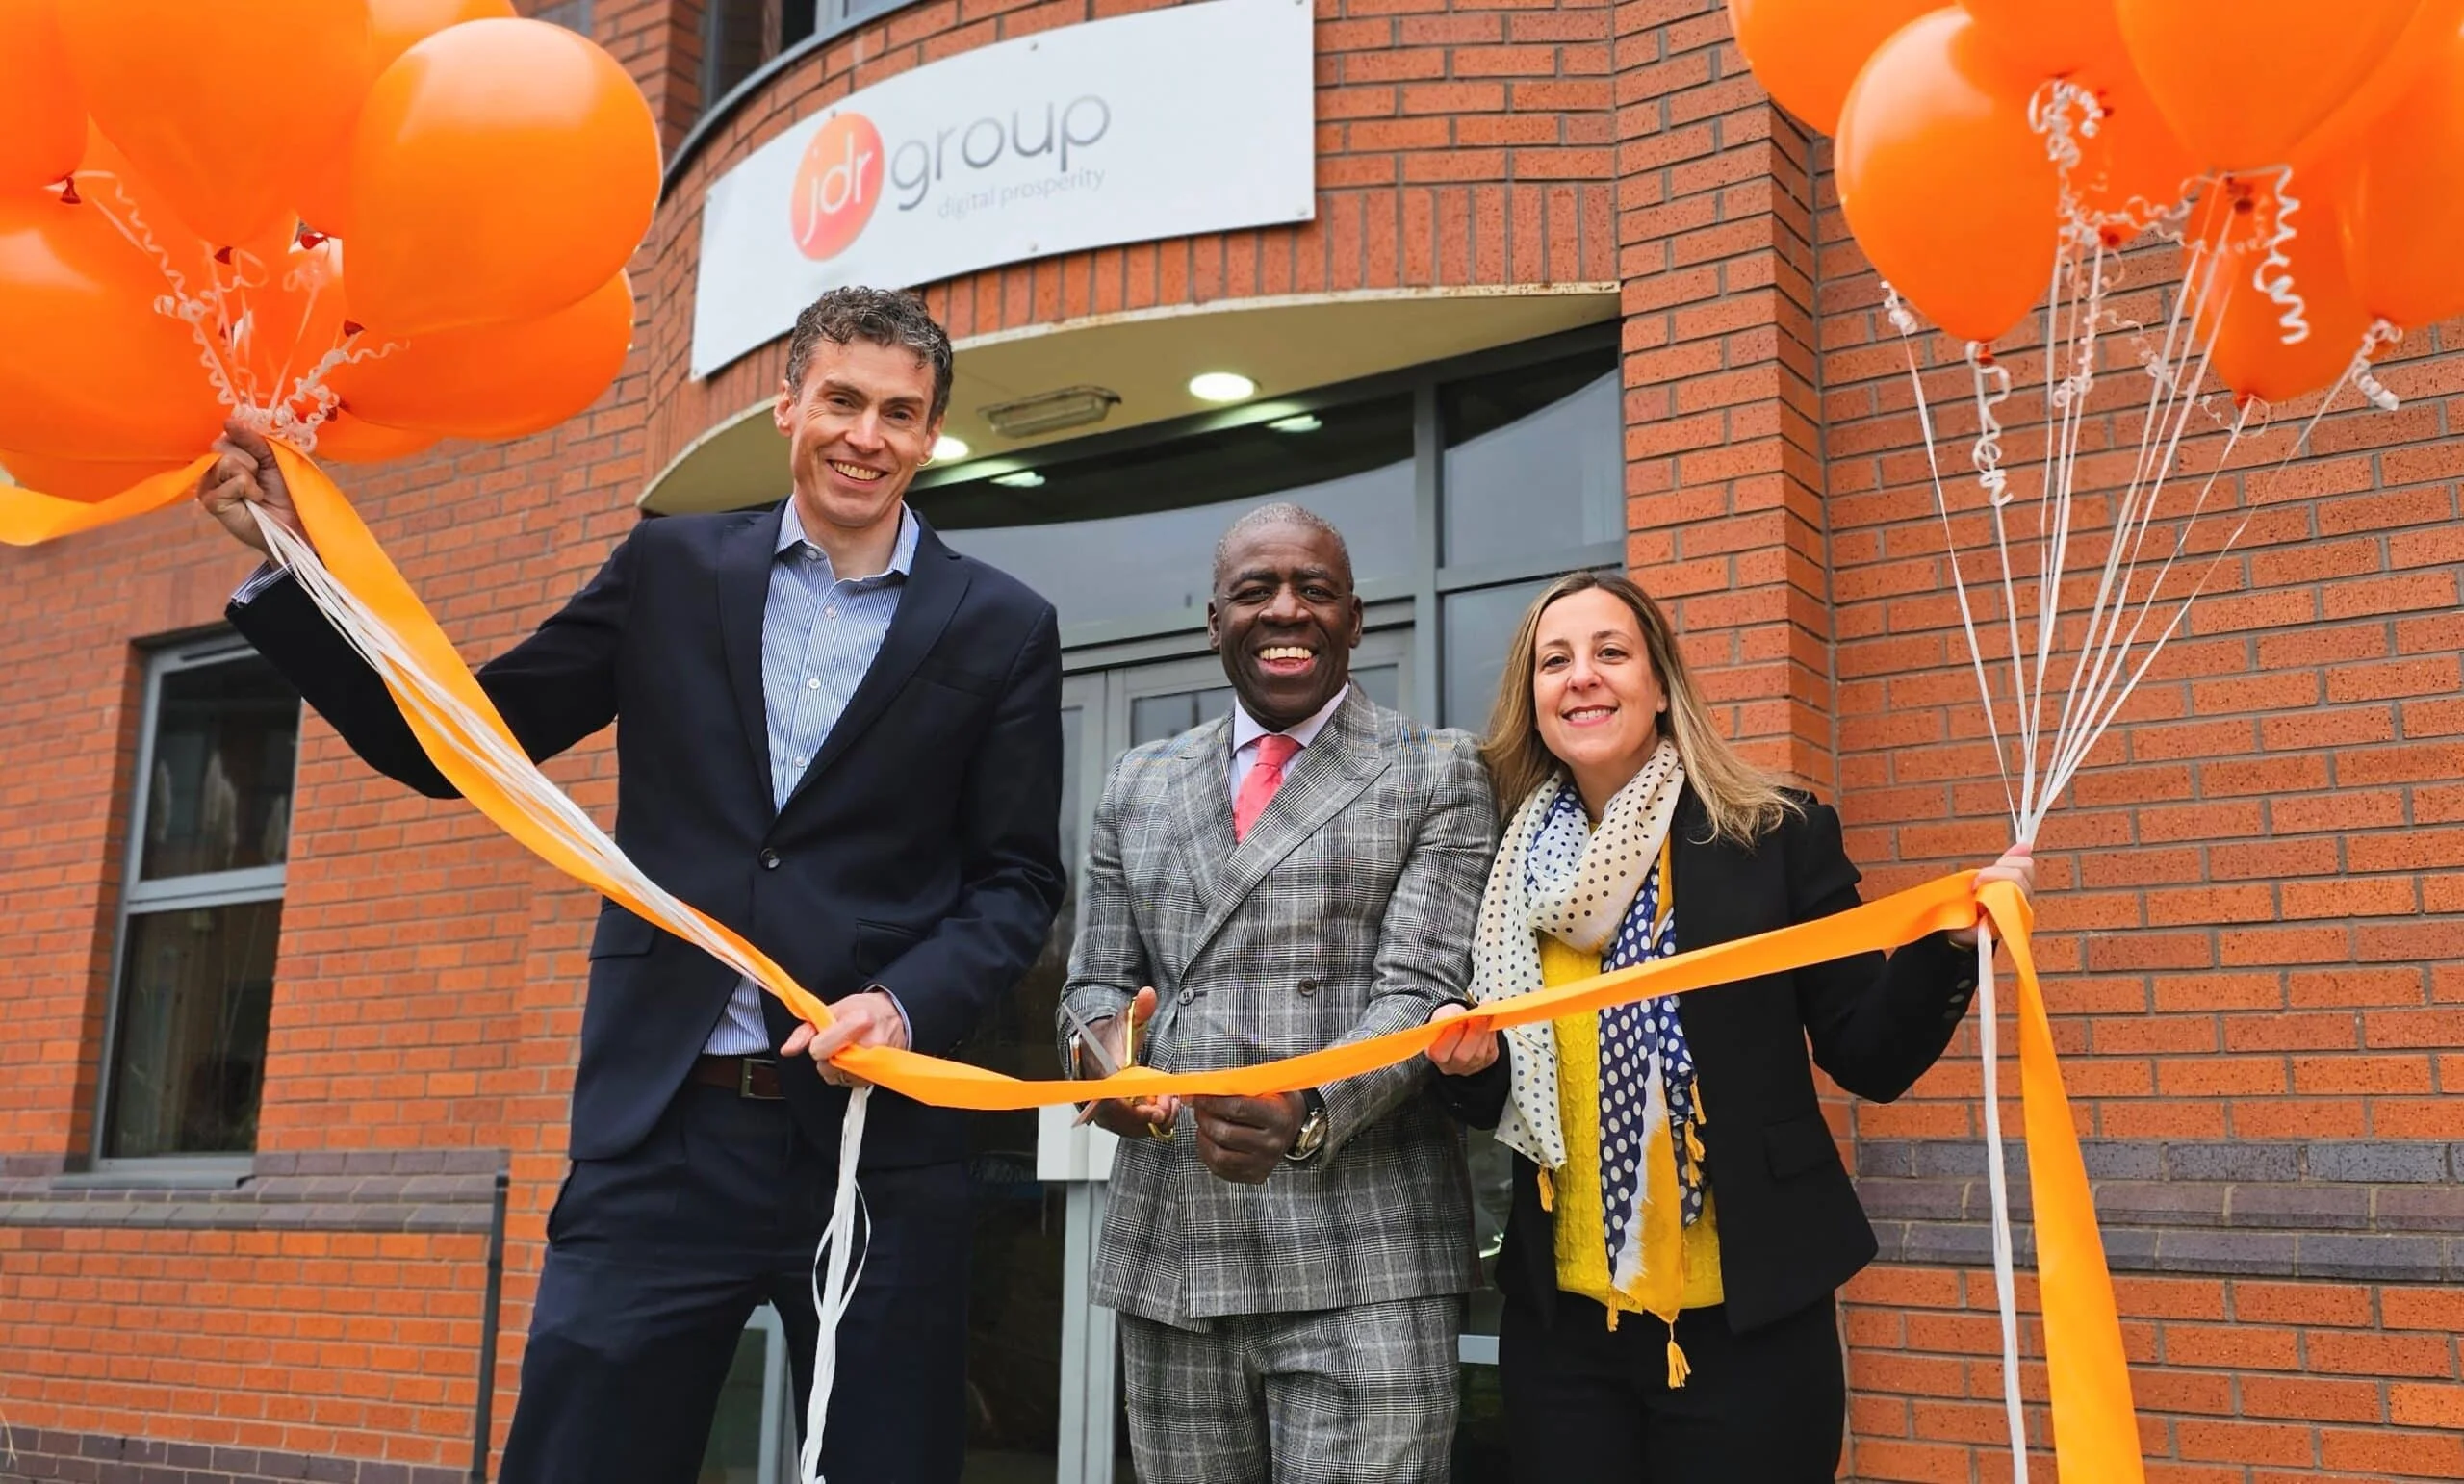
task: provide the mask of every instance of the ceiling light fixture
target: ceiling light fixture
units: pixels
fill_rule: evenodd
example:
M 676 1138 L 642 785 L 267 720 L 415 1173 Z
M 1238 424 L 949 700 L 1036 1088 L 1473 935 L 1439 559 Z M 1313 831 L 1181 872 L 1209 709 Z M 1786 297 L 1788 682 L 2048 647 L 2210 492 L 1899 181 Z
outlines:
M 1286 433 L 1302 433 L 1320 430 L 1323 425 L 1322 420 L 1314 414 L 1301 414 L 1270 422 L 1267 425 L 1270 429 Z
M 971 447 L 962 440 L 952 435 L 944 434 L 937 438 L 928 456 L 936 463 L 947 463 L 964 459 L 971 453 Z
M 1248 377 L 1234 372 L 1211 371 L 1194 376 L 1187 385 L 1192 396 L 1206 401 L 1222 403 L 1237 402 L 1252 397 L 1257 391 L 1256 383 Z
M 1117 393 L 1101 386 L 1078 385 L 977 409 L 980 415 L 1005 439 L 1026 438 L 1102 422 L 1121 399 Z
M 1024 470 L 996 476 L 989 482 L 1000 486 L 1021 489 L 1032 489 L 1043 486 L 1046 482 L 1045 476 L 1035 470 Z

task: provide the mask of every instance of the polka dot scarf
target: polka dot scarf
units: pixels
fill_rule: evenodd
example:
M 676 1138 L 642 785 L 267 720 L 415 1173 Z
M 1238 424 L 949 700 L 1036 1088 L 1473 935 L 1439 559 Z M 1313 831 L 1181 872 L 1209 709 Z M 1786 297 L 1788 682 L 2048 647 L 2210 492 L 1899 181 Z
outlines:
M 1619 967 L 1674 951 L 1673 918 L 1660 920 L 1657 867 L 1685 780 L 1675 747 L 1664 739 L 1635 777 L 1610 801 L 1597 829 L 1588 826 L 1578 792 L 1562 775 L 1541 784 L 1521 805 L 1506 831 L 1484 892 L 1473 973 L 1473 998 L 1482 1003 L 1542 988 L 1537 934 L 1545 933 L 1583 952 L 1603 954 L 1604 967 Z M 1683 1132 L 1654 1116 L 1635 1123 L 1634 1112 L 1656 1113 L 1649 1093 L 1665 1088 L 1681 1063 L 1691 1111 L 1691 1055 L 1674 1056 L 1685 1043 L 1672 998 L 1632 1006 L 1628 1028 L 1613 1027 L 1604 1013 L 1601 1025 L 1604 1145 L 1613 1145 L 1611 1078 L 1627 1100 L 1623 1130 L 1636 1137 L 1624 1197 L 1607 1202 L 1612 1278 L 1623 1277 L 1617 1252 L 1635 1247 L 1635 1217 L 1649 1184 L 1637 1179 L 1643 1144 L 1674 1133 L 1684 1151 Z M 1511 1094 L 1496 1137 L 1548 1171 L 1567 1164 L 1553 1030 L 1545 1022 L 1504 1031 L 1511 1046 Z M 1604 1195 L 1617 1194 L 1607 1179 L 1612 1150 L 1603 1147 Z M 1699 1181 L 1686 1205 L 1688 1220 L 1700 1208 Z M 1636 1111 L 1636 1090 L 1645 1094 L 1645 1109 Z
M 1675 995 L 1607 1007 L 1598 1013 L 1600 1072 L 1600 1180 L 1608 1265 L 1613 1287 L 1630 1292 L 1644 1267 L 1644 1218 L 1649 1202 L 1644 1161 L 1674 1163 L 1682 1225 L 1694 1225 L 1704 1210 L 1704 1185 L 1695 1124 L 1694 1068 Z M 1676 939 L 1666 835 L 1602 966 L 1606 972 L 1674 955 Z

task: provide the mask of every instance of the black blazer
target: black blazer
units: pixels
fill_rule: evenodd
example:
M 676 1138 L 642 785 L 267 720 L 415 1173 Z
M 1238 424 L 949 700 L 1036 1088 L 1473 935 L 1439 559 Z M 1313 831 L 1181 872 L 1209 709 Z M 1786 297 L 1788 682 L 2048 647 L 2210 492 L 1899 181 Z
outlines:
M 1876 1255 L 1877 1243 L 1820 1111 L 1807 1053 L 1846 1090 L 1880 1103 L 1898 1098 L 1941 1056 L 1974 994 L 1974 956 L 1938 933 L 1889 955 L 1868 953 L 1784 975 L 1767 976 L 1687 993 L 1680 1004 L 1708 1118 L 1698 1126 L 1716 1204 L 1726 1317 L 1739 1333 L 1771 1323 L 1827 1297 Z M 1689 787 L 1672 824 L 1678 948 L 1687 951 L 1836 913 L 1858 904 L 1858 872 L 1845 856 L 1836 813 L 1811 800 L 1750 851 L 1711 842 L 1703 806 Z M 1508 1224 L 1497 1269 L 1500 1289 L 1552 1315 L 1556 1282 L 1552 1216 L 1539 1203 L 1535 1165 L 1516 1157 Z M 1434 1079 L 1438 1096 L 1477 1128 L 1495 1127 L 1508 1097 L 1510 1069 L 1504 1054 L 1479 1075 Z
M 582 591 L 524 641 L 478 671 L 481 682 L 531 756 L 544 760 L 617 721 L 617 843 L 656 882 L 756 944 L 826 1002 L 878 984 L 893 991 L 911 1015 L 915 1050 L 948 1054 L 1037 959 L 1065 891 L 1057 833 L 1061 788 L 1060 659 L 1054 608 L 1013 577 L 953 551 L 926 527 L 883 649 L 784 809 L 774 808 L 761 677 L 761 625 L 782 513 L 658 518 L 638 525 Z M 731 994 L 735 975 L 709 955 L 607 902 L 593 935 L 569 1149 L 578 1159 L 617 1156 L 643 1139 L 681 1085 Z M 429 762 L 376 675 L 345 642 L 294 582 L 278 582 L 228 616 L 370 765 L 433 798 L 456 792 Z M 965 1116 L 885 1093 L 873 1101 L 862 1164 L 883 1168 L 964 1157 Z M 846 1098 L 801 1057 L 782 1067 L 783 1090 L 806 1135 L 834 1149 Z M 762 996 L 774 1048 L 793 1027 L 784 1008 Z

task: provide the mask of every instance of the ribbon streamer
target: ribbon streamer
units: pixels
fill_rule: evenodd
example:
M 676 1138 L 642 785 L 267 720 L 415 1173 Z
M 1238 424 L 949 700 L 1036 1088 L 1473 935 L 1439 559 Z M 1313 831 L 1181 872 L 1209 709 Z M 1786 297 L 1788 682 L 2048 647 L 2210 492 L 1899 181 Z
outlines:
M 155 474 L 106 499 L 90 502 L 69 499 L 13 485 L 0 487 L 0 544 L 28 547 L 159 510 L 189 498 L 217 456 L 208 453 L 179 469 Z
M 1989 923 L 2010 949 L 2019 992 L 2021 1077 L 2058 1464 L 2070 1480 L 2128 1484 L 2141 1478 L 2137 1430 L 2111 1282 L 2028 942 L 2029 907 L 2008 883 L 1975 886 L 1972 872 L 1938 879 L 1830 917 L 1484 1005 L 1465 1018 L 1475 1027 L 1506 1028 L 1661 994 L 1681 993 L 1911 942 L 1936 932 Z M 342 634 L 376 666 L 429 757 L 472 805 L 540 858 L 754 978 L 806 1022 L 828 1024 L 829 1010 L 749 941 L 655 884 L 530 761 L 469 669 L 333 481 L 296 448 L 275 439 L 274 452 L 309 541 L 263 521 L 276 552 Z M 1100 1081 L 1023 1080 L 915 1052 L 858 1047 L 839 1052 L 835 1063 L 882 1087 L 937 1106 L 988 1111 L 1019 1110 L 1110 1096 L 1270 1094 L 1324 1085 L 1423 1055 L 1441 1028 L 1424 1026 L 1253 1066 L 1180 1074 L 1136 1066 Z M 839 1317 L 860 1271 L 861 1199 L 855 1181 L 868 1093 L 858 1092 L 842 1129 L 840 1179 L 814 1285 L 822 1336 L 799 1473 L 815 1482 Z M 69 502 L 23 492 L 0 492 L 0 539 L 75 528 Z M 202 460 L 118 496 L 155 509 L 186 496 L 210 461 Z

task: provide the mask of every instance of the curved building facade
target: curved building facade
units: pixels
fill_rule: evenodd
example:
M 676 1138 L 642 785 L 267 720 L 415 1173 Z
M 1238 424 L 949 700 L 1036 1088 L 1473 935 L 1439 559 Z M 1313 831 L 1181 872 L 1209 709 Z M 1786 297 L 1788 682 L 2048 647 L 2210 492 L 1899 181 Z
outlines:
M 552 612 L 633 521 L 780 499 L 785 448 L 768 421 L 796 308 L 834 282 L 917 288 L 959 347 L 946 447 L 912 498 L 952 545 L 1017 574 L 1059 606 L 1065 653 L 1064 835 L 1075 859 L 1111 758 L 1229 704 L 1203 625 L 1212 544 L 1234 514 L 1273 498 L 1306 502 L 1346 531 L 1370 619 L 1354 673 L 1386 704 L 1478 730 L 1520 608 L 1546 579 L 1578 566 L 1627 569 L 1670 606 L 1725 726 L 1758 759 L 1837 800 L 1872 892 L 1979 861 L 2008 841 L 1899 346 L 1835 206 L 1828 150 L 1748 77 L 1716 0 L 570 0 L 542 13 L 589 32 L 632 69 L 663 131 L 665 193 L 632 272 L 641 313 L 627 371 L 595 409 L 549 435 L 342 473 L 369 522 L 475 663 Z M 493 1475 L 554 1195 L 594 902 L 457 806 L 420 800 L 369 773 L 220 620 L 246 556 L 189 511 L 0 557 L 0 873 L 12 909 L 0 927 L 0 1478 L 434 1483 Z M 2446 419 L 2457 363 L 2434 343 L 2389 370 L 2405 411 L 2334 414 L 2267 494 L 2281 499 L 2048 827 L 2039 951 L 2117 1275 L 2148 1451 L 2185 1480 L 2464 1476 L 2464 1201 L 2463 525 Z M 1829 1107 L 1885 1255 L 1842 1295 L 1852 1397 L 1846 1477 L 1892 1481 L 1999 1476 L 2000 1396 L 1973 1029 L 1906 1100 Z M 969 1480 L 1128 1480 L 1109 1316 L 1084 1299 L 1110 1152 L 1063 1118 L 979 1119 Z M 723 1402 L 706 1479 L 770 1484 L 791 1471 L 783 1339 L 757 1315 Z M 1040 1075 L 1072 929 L 1065 913 L 1042 962 L 967 1055 Z M 1491 1299 L 1473 1302 L 1455 1478 L 1504 1479 Z M 586 807 L 612 808 L 612 754 L 599 738 L 549 767 Z M 1482 1246 L 1495 1245 L 1500 1160 L 1476 1139 Z

